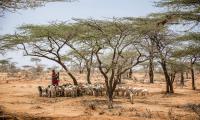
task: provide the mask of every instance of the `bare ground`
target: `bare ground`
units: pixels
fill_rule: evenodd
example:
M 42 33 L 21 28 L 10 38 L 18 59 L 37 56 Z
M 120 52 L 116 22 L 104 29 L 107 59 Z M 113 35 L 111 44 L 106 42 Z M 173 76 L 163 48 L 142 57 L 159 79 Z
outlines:
M 150 90 L 150 95 L 144 96 L 136 96 L 134 100 L 134 104 L 131 104 L 128 99 L 119 97 L 114 98 L 114 109 L 107 109 L 106 101 L 106 97 L 83 96 L 75 98 L 66 97 L 48 98 L 38 96 L 37 86 L 41 85 L 46 86 L 50 84 L 50 80 L 42 78 L 37 80 L 1 80 L 0 85 L 0 119 L 40 119 L 44 119 L 49 120 L 53 119 L 60 120 L 64 119 L 77 120 L 119 120 L 158 120 L 162 119 L 163 120 L 167 119 L 174 120 L 176 119 L 181 120 L 194 120 L 199 119 L 195 113 L 190 110 L 183 107 L 189 103 L 196 104 L 200 104 L 200 90 L 195 91 L 191 90 L 191 83 L 189 79 L 187 81 L 186 86 L 182 87 L 175 83 L 174 82 L 175 90 L 175 94 L 169 95 L 164 94 L 165 87 L 165 83 L 160 81 L 164 78 L 157 74 L 155 80 L 160 80 L 153 84 L 143 83 L 132 80 L 124 79 L 124 85 L 128 86 L 146 88 Z M 92 78 L 92 82 L 103 81 L 101 77 L 93 74 Z M 70 82 L 70 78 L 66 77 L 67 78 L 61 78 L 61 83 Z M 79 79 L 78 81 L 84 82 L 85 75 L 77 75 Z M 140 73 L 133 75 L 139 79 L 141 79 L 144 75 Z M 197 77 L 197 88 L 200 87 L 200 83 Z M 89 108 L 89 104 L 94 105 L 94 109 Z

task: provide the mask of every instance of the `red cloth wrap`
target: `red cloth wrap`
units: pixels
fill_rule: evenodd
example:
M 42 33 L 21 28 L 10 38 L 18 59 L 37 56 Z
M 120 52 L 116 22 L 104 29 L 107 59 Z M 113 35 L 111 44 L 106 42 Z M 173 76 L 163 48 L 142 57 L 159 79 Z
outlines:
M 57 75 L 53 72 L 52 75 L 52 85 L 58 85 Z

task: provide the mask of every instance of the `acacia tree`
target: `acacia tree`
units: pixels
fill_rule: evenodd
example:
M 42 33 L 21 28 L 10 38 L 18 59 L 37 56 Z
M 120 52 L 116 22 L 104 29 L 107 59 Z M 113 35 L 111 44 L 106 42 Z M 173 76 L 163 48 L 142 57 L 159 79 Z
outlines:
M 147 53 L 149 57 L 147 58 L 149 58 L 148 63 L 148 67 L 149 81 L 150 83 L 154 83 L 154 58 L 155 52 L 154 54 L 155 50 L 155 44 L 153 40 L 148 38 L 147 36 L 143 38 L 145 40 L 141 42 L 142 45 L 144 49 Z
M 154 43 L 150 38 L 150 41 L 147 41 L 148 45 L 147 50 L 148 48 L 149 56 L 149 73 L 150 83 L 154 83 L 154 66 L 153 62 L 154 58 Z
M 172 50 L 174 46 L 172 46 L 173 42 L 174 41 L 170 39 L 172 38 L 167 38 L 171 35 L 167 36 L 169 35 L 166 36 L 166 33 L 162 34 L 162 32 L 160 35 L 160 33 L 155 36 L 151 37 L 150 39 L 154 40 L 154 41 L 156 45 L 156 51 L 159 52 L 155 55 L 161 60 L 159 62 L 163 70 L 165 76 L 166 84 L 166 92 L 169 93 L 174 93 L 173 84 L 174 79 L 170 78 L 169 71 L 168 73 L 167 66 L 167 62 L 171 57 L 171 50 Z
M 4 59 L 0 60 L 0 68 L 1 66 L 0 72 L 8 72 L 8 67 L 10 63 L 10 60 L 8 59 Z
M 33 25 L 28 25 L 22 26 L 19 28 L 22 32 L 15 35 L 9 35 L 11 36 L 6 38 L 12 39 L 9 41 L 14 44 L 19 44 L 18 48 L 24 50 L 24 55 L 26 56 L 30 56 L 44 58 L 51 60 L 59 64 L 67 73 L 72 79 L 74 84 L 77 85 L 78 83 L 75 77 L 70 71 L 65 62 L 63 59 L 64 53 L 68 48 L 68 43 L 69 45 L 73 38 L 77 33 L 76 29 L 75 28 L 74 30 L 72 25 L 64 25 L 62 22 L 61 24 L 43 25 L 45 26 Z
M 77 85 L 78 84 L 75 77 L 70 71 L 66 64 L 65 65 L 66 59 L 66 58 L 70 58 L 67 56 L 71 48 L 72 53 L 77 57 L 78 56 L 83 60 L 84 60 L 87 71 L 87 81 L 89 84 L 91 83 L 90 78 L 91 69 L 92 65 L 94 50 L 94 48 L 89 48 L 85 46 L 89 46 L 93 44 L 93 43 L 87 41 L 87 42 L 82 38 L 80 37 L 89 29 L 82 28 L 82 26 L 77 23 L 73 24 L 67 24 L 61 23 L 59 24 L 45 25 L 41 26 L 37 25 L 26 25 L 19 28 L 19 29 L 23 31 L 21 34 L 18 34 L 13 36 L 11 35 L 4 38 L 10 39 L 14 39 L 10 41 L 10 42 L 14 44 L 20 44 L 23 46 L 19 48 L 25 51 L 25 55 L 39 57 L 47 58 L 48 59 L 56 62 L 61 65 L 72 79 L 75 85 Z
M 162 20 L 160 23 L 164 24 L 171 21 L 173 18 L 173 21 L 176 21 L 180 23 L 183 22 L 191 22 L 188 24 L 192 24 L 195 23 L 193 27 L 192 28 L 199 24 L 200 20 L 200 14 L 199 16 L 200 10 L 200 4 L 199 0 L 164 0 L 156 2 L 155 3 L 158 8 L 159 7 L 167 8 L 167 12 L 160 14 L 163 14 L 167 15 L 167 18 Z M 161 13 L 157 13 L 159 14 Z
M 66 61 L 72 62 L 70 63 L 74 65 L 72 66 L 78 67 L 79 73 L 82 74 L 85 68 L 85 64 L 83 59 L 73 51 L 69 52 L 66 56 L 68 57 L 66 57 Z
M 158 61 L 161 66 L 162 67 L 165 78 L 166 84 L 166 93 L 174 93 L 172 81 L 172 79 L 170 79 L 170 77 L 167 65 L 167 61 L 169 61 L 171 57 L 171 53 L 173 49 L 173 46 L 174 42 L 172 38 L 174 36 L 172 32 L 168 30 L 167 26 L 159 25 L 157 24 L 164 18 L 154 18 L 151 17 L 147 18 L 127 18 L 130 19 L 134 24 L 134 26 L 137 31 L 137 34 L 140 35 L 141 39 L 146 40 L 153 42 L 153 46 L 152 46 L 154 51 L 153 52 L 155 58 L 159 60 L 160 61 Z
M 0 54 L 3 55 L 7 52 L 5 51 L 11 50 L 14 45 L 8 42 L 7 40 L 7 36 L 4 36 L 0 35 Z M 9 43 L 9 44 L 8 45 L 8 43 Z
M 133 26 L 135 27 L 136 31 L 137 34 L 140 39 L 140 44 L 145 52 L 145 53 L 148 57 L 148 68 L 149 80 L 150 78 L 149 82 L 152 83 L 154 83 L 154 66 L 155 62 L 154 64 L 155 53 L 157 53 L 156 50 L 156 45 L 154 40 L 152 39 L 151 39 L 154 33 L 155 34 L 157 32 L 156 29 L 160 29 L 155 26 L 156 20 L 157 19 L 147 18 L 134 18 L 130 17 L 128 18 L 124 18 L 127 19 L 133 22 Z
M 194 67 L 196 63 L 200 60 L 200 55 L 198 51 L 200 50 L 199 47 L 200 49 L 198 42 L 194 42 L 196 43 L 191 44 L 193 43 L 190 43 L 190 46 L 185 47 L 181 47 L 183 48 L 178 50 L 174 53 L 177 57 L 185 58 L 186 63 L 190 63 L 188 65 L 188 67 L 191 73 L 192 85 L 192 89 L 195 90 L 196 90 L 195 80 Z M 186 35 L 184 38 L 187 39 Z M 182 35 L 181 39 L 183 37 Z M 180 39 L 179 37 L 178 39 Z
M 46 3 L 51 2 L 72 2 L 77 0 L 1 0 L 0 3 L 0 17 L 5 16 L 3 15 L 7 12 L 15 12 L 20 9 L 36 8 L 37 7 L 44 6 Z M 16 45 L 16 44 L 6 41 L 8 39 L 4 37 L 6 36 L 1 36 L 0 34 L 0 54 L 3 54 L 7 52 L 5 51 L 12 49 L 14 45 L 15 47 Z
M 178 73 L 182 74 L 181 75 L 180 81 L 180 85 L 184 86 L 184 74 L 183 74 L 186 68 L 186 65 L 185 67 L 184 62 L 179 59 L 175 58 L 178 56 L 174 57 L 173 55 L 173 59 L 167 62 L 168 66 L 169 75 L 173 85 L 174 82 L 177 74 Z
M 134 66 L 144 61 L 145 61 L 141 52 L 140 52 L 134 37 L 133 34 L 133 30 L 129 22 L 124 21 L 117 19 L 109 20 L 105 21 L 101 20 L 94 20 L 90 19 L 92 20 L 80 20 L 80 22 L 84 25 L 89 26 L 91 30 L 86 33 L 86 36 L 89 36 L 87 40 L 92 41 L 96 44 L 90 47 L 94 48 L 94 54 L 98 63 L 98 67 L 100 72 L 103 76 L 105 81 L 107 95 L 108 101 L 108 108 L 113 108 L 113 92 L 114 92 L 121 75 Z M 126 54 L 131 50 L 135 51 L 134 54 Z M 129 63 L 133 62 L 133 64 Z
M 89 30 L 91 30 L 88 26 L 84 25 L 80 22 L 82 20 L 78 19 L 73 19 L 77 22 L 75 26 L 79 29 L 80 33 L 81 34 L 78 34 L 73 42 L 73 44 L 69 45 L 73 51 L 75 55 L 80 57 L 84 61 L 87 72 L 87 78 L 86 78 L 88 83 L 91 84 L 90 75 L 91 77 L 91 69 L 93 64 L 94 58 L 93 59 L 95 50 L 93 47 L 95 45 L 94 41 L 90 41 L 87 39 L 90 39 L 90 36 L 87 35 Z
M 72 46 L 71 46 L 73 50 L 70 54 L 72 58 L 70 59 L 73 61 L 74 61 L 73 58 L 77 59 L 75 60 L 78 61 L 78 65 L 80 70 L 80 73 L 82 73 L 84 68 L 86 68 L 87 72 L 87 83 L 90 84 L 91 84 L 90 75 L 91 75 L 91 71 L 93 60 L 94 49 L 91 49 L 85 46 L 86 45 L 82 46 L 81 45 L 80 41 L 84 41 L 83 40 L 79 40 L 79 42 L 75 44 L 79 45 L 78 44 L 80 45 L 78 46 L 80 47 L 76 48 Z
M 179 63 L 175 65 L 178 66 L 176 68 L 180 74 L 180 78 L 181 76 L 180 81 L 180 85 L 183 86 L 185 85 L 185 80 L 184 73 L 187 72 L 188 67 L 185 61 L 183 60 L 185 59 L 180 59 L 179 57 L 178 62 Z
M 62 2 L 64 1 L 71 2 L 75 0 L 1 0 L 0 3 L 0 16 L 3 16 L 5 12 L 14 12 L 19 9 L 35 8 L 37 7 L 44 6 L 46 3 L 51 2 L 62 1 Z
M 198 0 L 167 0 L 163 1 L 156 2 L 157 7 L 162 7 L 167 8 L 167 12 L 161 14 L 165 14 L 163 15 L 167 16 L 166 18 L 159 22 L 159 24 L 163 24 L 174 22 L 174 21 L 178 23 L 178 24 L 187 25 L 187 29 L 186 32 L 191 31 L 191 32 L 185 34 L 185 33 L 181 35 L 183 37 L 179 37 L 179 39 L 186 40 L 188 40 L 188 44 L 189 42 L 190 44 L 191 40 L 194 40 L 199 44 L 200 36 L 199 33 L 199 29 L 193 29 L 199 27 L 200 17 L 200 1 Z M 199 51 L 199 45 L 197 47 L 196 45 L 192 46 L 191 47 L 189 43 L 187 46 L 188 47 L 183 47 L 187 49 L 181 50 L 182 54 L 185 54 L 188 58 L 188 62 L 190 62 L 190 68 L 192 80 L 192 89 L 194 90 L 197 88 L 195 87 L 194 68 L 193 70 L 194 65 L 198 58 L 198 54 L 197 51 Z M 159 13 L 155 15 L 161 15 Z M 188 57 L 189 55 L 191 57 Z M 188 26 L 189 24 L 189 28 Z M 188 52 L 189 51 L 191 52 Z

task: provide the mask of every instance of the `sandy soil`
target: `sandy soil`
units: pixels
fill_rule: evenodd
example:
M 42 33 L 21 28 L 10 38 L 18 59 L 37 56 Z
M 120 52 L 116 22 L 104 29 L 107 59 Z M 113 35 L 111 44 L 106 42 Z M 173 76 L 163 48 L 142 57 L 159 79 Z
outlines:
M 18 119 L 45 119 L 49 120 L 53 119 L 57 119 L 84 120 L 94 120 L 92 119 L 101 120 L 147 120 L 173 119 L 188 120 L 198 119 L 198 116 L 190 110 L 187 109 L 183 106 L 191 103 L 200 104 L 200 90 L 195 91 L 191 90 L 191 83 L 189 78 L 186 84 L 183 88 L 174 83 L 175 89 L 175 94 L 169 95 L 164 94 L 165 87 L 165 83 L 160 80 L 163 80 L 163 76 L 159 75 L 156 75 L 154 84 L 143 83 L 132 80 L 124 79 L 123 81 L 123 85 L 128 86 L 146 88 L 150 90 L 150 95 L 144 96 L 136 96 L 134 100 L 134 104 L 131 104 L 128 99 L 120 97 L 116 97 L 114 100 L 114 109 L 107 109 L 106 101 L 106 97 L 83 96 L 75 98 L 65 97 L 50 98 L 42 97 L 38 97 L 38 91 L 37 86 L 41 85 L 46 86 L 50 84 L 50 80 L 42 78 L 37 80 L 1 80 L 0 85 L 0 114 L 2 119 L 2 116 L 7 116 L 3 118 Z M 101 76 L 97 75 L 92 75 L 92 82 L 96 82 L 98 81 L 103 82 Z M 135 73 L 134 76 L 141 80 L 145 75 L 141 73 Z M 85 75 L 78 75 L 78 81 L 84 82 Z M 62 78 L 62 83 L 70 82 L 71 81 L 69 77 Z M 93 111 L 89 106 L 90 102 L 95 105 L 95 109 Z M 197 78 L 197 88 L 200 87 L 200 80 Z M 65 76 L 62 73 L 61 76 Z

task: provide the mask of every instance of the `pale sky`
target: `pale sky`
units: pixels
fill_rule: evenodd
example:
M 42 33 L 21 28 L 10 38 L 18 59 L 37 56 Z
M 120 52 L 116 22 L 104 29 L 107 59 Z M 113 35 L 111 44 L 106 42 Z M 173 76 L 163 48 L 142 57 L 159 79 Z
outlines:
M 157 12 L 161 10 L 153 6 L 153 0 L 79 0 L 78 2 L 66 3 L 68 2 L 62 3 L 64 2 L 55 2 L 46 4 L 44 7 L 39 7 L 34 9 L 22 10 L 18 10 L 17 12 L 13 13 L 9 13 L 7 12 L 4 17 L 0 17 L 0 35 L 9 34 L 9 33 L 13 33 L 16 31 L 16 27 L 17 27 L 23 24 L 47 24 L 53 21 L 71 21 L 71 18 L 87 18 L 102 19 L 116 17 L 134 17 L 145 16 L 153 12 Z M 24 57 L 21 52 L 13 51 L 6 54 L 8 55 L 5 56 L 0 56 L 0 59 L 11 57 L 13 58 L 12 62 L 18 62 L 17 66 L 29 65 L 33 65 L 30 62 L 30 57 Z M 57 64 L 51 62 L 48 60 L 43 60 L 42 63 L 51 66 L 55 65 Z

